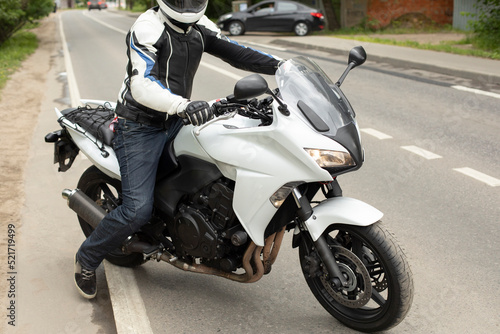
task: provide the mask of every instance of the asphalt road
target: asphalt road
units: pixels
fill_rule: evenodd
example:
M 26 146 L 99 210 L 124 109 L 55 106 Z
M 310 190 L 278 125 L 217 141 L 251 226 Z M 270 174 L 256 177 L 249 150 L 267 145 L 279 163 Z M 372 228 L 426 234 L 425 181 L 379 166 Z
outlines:
M 500 331 L 500 319 L 494 296 L 500 287 L 499 241 L 500 223 L 500 186 L 493 186 L 464 174 L 469 168 L 499 179 L 500 153 L 498 142 L 500 138 L 500 117 L 498 99 L 455 90 L 450 85 L 464 80 L 369 62 L 349 75 L 342 87 L 357 113 L 366 152 L 366 163 L 360 171 L 339 177 L 345 196 L 354 197 L 371 204 L 385 213 L 383 220 L 405 248 L 414 274 L 415 296 L 412 309 L 406 319 L 392 333 L 490 333 Z M 246 285 L 231 282 L 218 278 L 185 273 L 163 263 L 148 263 L 135 270 L 135 277 L 154 333 L 245 333 L 256 332 L 279 333 L 352 333 L 328 315 L 310 293 L 300 272 L 297 251 L 290 248 L 291 235 L 287 234 L 281 253 L 271 273 L 257 283 Z M 115 100 L 123 78 L 125 66 L 125 32 L 135 19 L 105 11 L 69 11 L 62 14 L 65 34 L 81 98 Z M 230 94 L 236 78 L 246 75 L 211 57 L 204 57 L 196 79 L 193 99 L 212 99 Z M 267 48 L 266 44 L 273 39 L 255 35 L 245 35 L 235 40 L 259 44 L 259 48 L 285 58 L 305 53 L 313 57 L 333 80 L 339 77 L 345 67 L 346 57 L 333 56 L 317 51 Z M 50 186 L 59 189 L 76 186 L 74 180 L 59 178 L 60 183 Z M 272 77 L 267 77 L 270 87 L 276 87 Z M 77 169 L 70 172 L 76 179 Z

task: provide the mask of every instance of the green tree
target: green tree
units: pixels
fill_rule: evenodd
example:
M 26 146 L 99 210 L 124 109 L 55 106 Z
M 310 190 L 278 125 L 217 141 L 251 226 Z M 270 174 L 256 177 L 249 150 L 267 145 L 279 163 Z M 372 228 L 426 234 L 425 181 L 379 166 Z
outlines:
M 206 15 L 210 18 L 216 19 L 220 16 L 227 13 L 232 11 L 232 1 L 226 0 L 209 0 L 208 7 L 207 5 Z
M 477 44 L 482 48 L 495 51 L 496 50 L 500 50 L 500 0 L 478 0 L 477 4 L 478 14 L 474 15 L 475 20 L 469 22 L 476 36 Z
M 0 45 L 4 43 L 14 33 L 23 27 L 25 23 L 34 21 L 35 20 L 47 16 L 53 9 L 54 4 L 52 0 L 0 0 Z

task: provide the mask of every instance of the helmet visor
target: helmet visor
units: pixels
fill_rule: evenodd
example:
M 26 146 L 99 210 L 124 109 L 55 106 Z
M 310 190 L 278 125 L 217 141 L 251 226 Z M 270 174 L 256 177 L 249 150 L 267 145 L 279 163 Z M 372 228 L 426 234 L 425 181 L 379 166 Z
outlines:
M 162 1 L 169 7 L 173 10 L 179 13 L 198 13 L 204 9 L 207 4 L 208 0 L 160 0 Z

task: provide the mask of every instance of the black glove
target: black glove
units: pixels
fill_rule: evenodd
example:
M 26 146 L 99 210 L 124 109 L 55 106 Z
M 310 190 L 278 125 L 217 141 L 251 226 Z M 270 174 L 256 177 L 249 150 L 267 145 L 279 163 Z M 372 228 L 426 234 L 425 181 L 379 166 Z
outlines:
M 188 104 L 185 110 L 186 117 L 190 122 L 192 124 L 196 126 L 202 125 L 214 117 L 212 109 L 208 103 L 204 101 L 193 101 Z

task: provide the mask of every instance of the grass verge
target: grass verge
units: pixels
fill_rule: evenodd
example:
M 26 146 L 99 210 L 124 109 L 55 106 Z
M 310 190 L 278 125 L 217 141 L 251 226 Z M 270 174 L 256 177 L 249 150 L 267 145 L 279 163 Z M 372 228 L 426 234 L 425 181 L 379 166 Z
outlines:
M 27 30 L 35 27 L 31 26 L 17 32 L 13 36 L 0 46 L 0 91 L 4 87 L 10 75 L 16 71 L 21 65 L 23 60 L 24 60 L 38 48 L 38 40 L 35 34 Z
M 455 54 L 464 55 L 487 58 L 500 60 L 500 52 L 484 50 L 474 47 L 474 43 L 466 48 L 462 46 L 470 44 L 470 40 L 466 39 L 462 41 L 449 41 L 438 44 L 419 43 L 419 42 L 407 40 L 405 41 L 400 41 L 376 37 L 353 35 L 331 35 L 335 37 L 349 39 L 353 39 L 365 42 L 370 42 L 374 43 L 410 47 L 420 49 L 451 53 Z
M 480 42 L 472 33 L 465 33 L 462 31 L 456 31 L 450 26 L 437 26 L 432 25 L 420 28 L 388 28 L 375 30 L 363 29 L 359 27 L 349 28 L 338 30 L 334 32 L 330 31 L 321 32 L 322 35 L 348 39 L 353 39 L 365 42 L 410 47 L 418 49 L 430 50 L 442 52 L 500 60 L 500 47 L 493 50 L 489 50 L 481 47 Z M 421 43 L 410 40 L 399 40 L 388 38 L 384 38 L 384 35 L 424 34 L 443 33 L 451 33 L 453 32 L 463 33 L 466 37 L 462 40 L 458 41 L 444 41 L 439 44 Z

